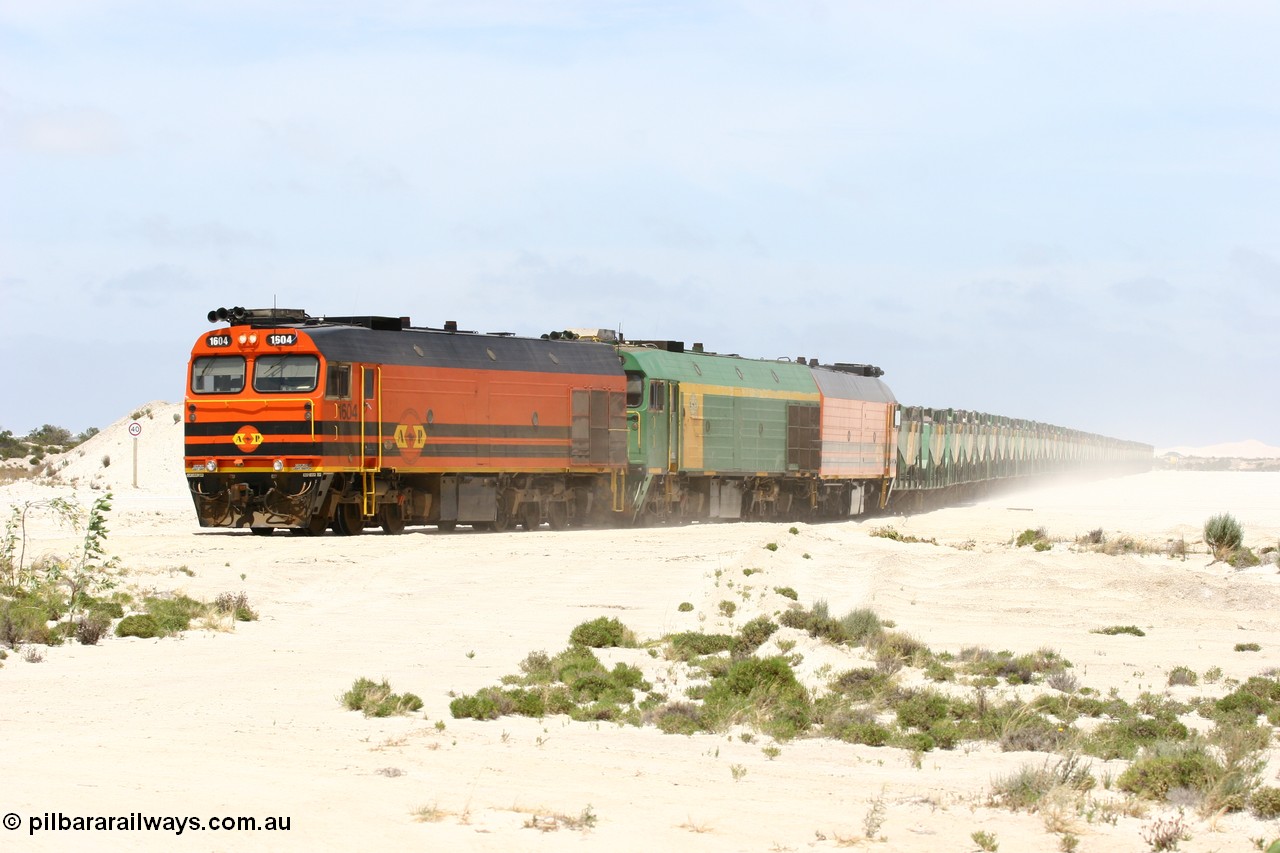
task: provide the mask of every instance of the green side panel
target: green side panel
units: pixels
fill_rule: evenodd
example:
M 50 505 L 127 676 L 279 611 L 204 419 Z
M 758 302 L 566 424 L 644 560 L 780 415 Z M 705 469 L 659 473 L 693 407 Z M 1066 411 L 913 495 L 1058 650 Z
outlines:
M 658 379 L 680 383 L 681 389 L 698 389 L 701 409 L 697 421 L 702 428 L 701 467 L 682 466 L 683 470 L 753 474 L 759 472 L 778 474 L 788 471 L 788 405 L 818 406 L 819 389 L 808 367 L 799 363 L 758 360 L 693 353 L 672 353 L 657 349 L 619 347 L 623 370 L 641 372 L 647 381 Z M 653 437 L 662 434 L 662 427 L 646 423 L 643 409 L 628 409 L 628 417 L 639 421 L 642 447 L 632 445 L 632 463 L 652 465 L 662 454 L 648 445 L 643 436 Z

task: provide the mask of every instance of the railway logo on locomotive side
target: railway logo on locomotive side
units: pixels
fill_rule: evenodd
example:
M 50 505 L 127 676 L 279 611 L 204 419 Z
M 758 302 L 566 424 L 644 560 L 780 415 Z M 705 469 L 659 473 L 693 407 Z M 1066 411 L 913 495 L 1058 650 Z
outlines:
M 232 441 L 235 446 L 243 452 L 248 453 L 255 451 L 263 442 L 263 437 L 256 427 L 249 425 L 243 425 L 232 437 Z
M 412 448 L 420 450 L 425 446 L 427 437 L 426 428 L 420 424 L 402 424 L 397 425 L 394 434 L 395 444 L 402 449 Z

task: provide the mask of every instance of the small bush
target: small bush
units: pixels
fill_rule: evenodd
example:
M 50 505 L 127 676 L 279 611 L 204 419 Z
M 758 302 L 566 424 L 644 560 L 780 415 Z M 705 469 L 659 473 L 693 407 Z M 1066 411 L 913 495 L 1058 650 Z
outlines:
M 971 838 L 976 845 L 982 850 L 991 853 L 998 851 L 999 845 L 995 834 L 984 831 L 976 831 L 971 834 Z
M 739 640 L 735 645 L 733 651 L 738 654 L 748 654 L 753 652 L 778 630 L 778 625 L 763 615 L 744 624 L 739 632 Z
M 1163 800 L 1172 788 L 1187 788 L 1199 791 L 1206 790 L 1215 776 L 1215 761 L 1199 743 L 1193 743 L 1182 746 L 1156 748 L 1143 751 L 1116 780 L 1116 785 L 1119 789 L 1148 799 Z
M 109 629 L 111 620 L 98 612 L 92 612 L 83 617 L 76 627 L 75 637 L 83 645 L 96 645 Z
M 1261 564 L 1261 560 L 1250 548 L 1241 546 L 1233 550 L 1230 554 L 1227 559 L 1230 565 L 1237 569 L 1254 567 Z
M 1198 680 L 1198 676 L 1196 672 L 1190 668 L 1185 666 L 1175 666 L 1169 673 L 1167 682 L 1169 686 L 1183 685 L 1184 686 L 1193 686 L 1197 684 Z
M 120 637 L 130 637 L 150 638 L 166 636 L 166 632 L 161 629 L 155 617 L 149 614 L 133 614 L 121 620 L 116 627 L 115 634 Z
M 180 594 L 169 598 L 151 597 L 144 599 L 144 605 L 148 614 L 152 616 L 161 635 L 165 636 L 188 630 L 193 619 L 204 614 L 208 605 Z
M 1261 646 L 1255 642 L 1248 642 L 1246 643 L 1239 643 L 1234 646 L 1234 651 L 1240 652 L 1261 651 Z
M 1113 636 L 1121 634 L 1127 634 L 1139 637 L 1145 636 L 1145 632 L 1136 626 L 1132 625 L 1116 625 L 1093 630 L 1091 633 Z
M 728 600 L 721 600 L 718 605 L 719 612 L 725 617 L 730 618 L 736 613 L 737 606 L 735 602 Z
M 1204 541 L 1211 549 L 1216 560 L 1224 560 L 1242 544 L 1243 532 L 1239 523 L 1229 512 L 1213 516 L 1204 523 Z
M 839 620 L 846 638 L 846 642 L 856 645 L 864 645 L 883 634 L 882 623 L 875 612 L 866 608 L 859 608 L 848 613 Z
M 1016 547 L 1022 547 L 1048 541 L 1048 535 L 1046 529 L 1042 527 L 1035 529 L 1026 529 L 1016 537 L 1015 543 Z
M 680 612 L 688 612 L 692 611 L 695 607 L 691 603 L 686 601 L 679 604 L 677 610 Z
M 1176 816 L 1165 819 L 1158 819 L 1143 829 L 1142 837 L 1155 853 L 1176 850 L 1181 841 L 1188 840 L 1190 836 L 1185 827 L 1181 813 Z
M 596 619 L 582 623 L 571 631 L 570 641 L 574 644 L 591 648 L 636 647 L 636 638 L 634 633 L 615 618 L 600 617 Z
M 701 711 L 698 705 L 688 702 L 673 702 L 659 708 L 652 714 L 652 721 L 663 732 L 669 734 L 682 734 L 691 735 L 699 731 L 703 728 L 701 721 Z
M 230 615 L 237 621 L 254 621 L 258 619 L 258 613 L 250 607 L 246 593 L 221 593 L 213 602 L 213 609 L 218 613 Z
M 764 545 L 765 549 L 775 553 L 778 549 L 778 546 L 776 542 L 771 542 Z
M 699 632 L 683 632 L 666 637 L 675 658 L 687 661 L 694 657 L 713 654 L 733 649 L 736 644 L 735 638 L 731 635 L 721 634 L 707 634 Z
M 1280 818 L 1280 788 L 1264 786 L 1253 791 L 1249 798 L 1249 808 L 1258 819 L 1269 820 Z
M 782 596 L 790 599 L 794 601 L 798 601 L 798 594 L 794 588 L 782 586 L 784 587 L 774 587 L 774 592 Z
M 359 710 L 367 717 L 384 717 L 409 713 L 420 710 L 423 706 L 422 700 L 412 693 L 394 694 L 385 679 L 378 683 L 363 677 L 355 680 L 351 688 L 339 697 L 341 704 L 349 710 Z

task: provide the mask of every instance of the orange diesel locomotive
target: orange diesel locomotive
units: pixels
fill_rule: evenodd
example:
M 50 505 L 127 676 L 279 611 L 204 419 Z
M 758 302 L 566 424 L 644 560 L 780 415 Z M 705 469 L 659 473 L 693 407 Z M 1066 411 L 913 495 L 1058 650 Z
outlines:
M 446 530 L 460 522 L 502 530 L 514 523 L 562 527 L 572 518 L 607 517 L 621 506 L 626 453 L 625 384 L 614 348 L 607 344 L 466 333 L 447 323 L 444 329 L 414 328 L 406 317 L 309 317 L 301 310 L 232 308 L 210 312 L 209 322 L 226 321 L 231 326 L 204 334 L 192 349 L 185 409 L 185 470 L 202 527 L 246 527 L 265 535 L 278 528 L 314 535 L 331 526 L 339 534 L 355 534 L 374 522 L 391 534 L 408 524 L 435 524 Z

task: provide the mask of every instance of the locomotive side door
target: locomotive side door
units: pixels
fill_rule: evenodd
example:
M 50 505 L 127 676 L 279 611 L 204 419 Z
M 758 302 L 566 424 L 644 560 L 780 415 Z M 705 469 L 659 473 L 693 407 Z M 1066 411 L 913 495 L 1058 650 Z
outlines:
M 381 385 L 381 366 L 361 365 L 360 431 L 361 453 L 360 469 L 376 471 L 383 466 L 382 450 L 383 444 Z
M 680 395 L 678 382 L 673 381 L 667 383 L 668 461 L 668 472 L 673 473 L 678 472 L 681 464 L 680 453 L 681 440 L 682 402 Z
M 383 464 L 383 435 L 381 401 L 381 366 L 361 365 L 360 434 L 361 507 L 364 518 L 372 517 L 377 512 L 376 474 Z
M 671 401 L 669 397 L 670 383 L 659 379 L 648 379 L 648 410 L 647 414 L 648 438 L 644 454 L 647 466 L 653 473 L 666 470 L 669 464 L 670 454 L 670 419 Z

